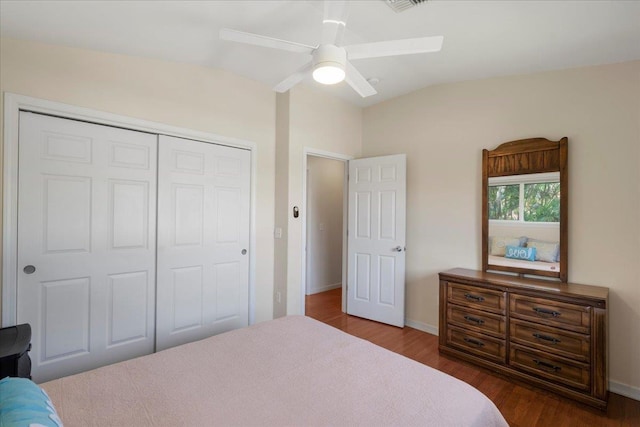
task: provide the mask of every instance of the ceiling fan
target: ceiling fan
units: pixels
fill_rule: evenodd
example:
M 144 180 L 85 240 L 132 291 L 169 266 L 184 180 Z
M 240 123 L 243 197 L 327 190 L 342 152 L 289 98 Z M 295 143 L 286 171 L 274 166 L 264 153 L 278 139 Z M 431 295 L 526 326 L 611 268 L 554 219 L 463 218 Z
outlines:
M 315 46 L 229 29 L 220 29 L 220 39 L 310 55 L 311 59 L 301 68 L 275 86 L 274 90 L 278 92 L 286 92 L 301 81 L 310 70 L 314 80 L 320 83 L 329 85 L 338 83 L 344 80 L 358 93 L 363 97 L 375 95 L 376 91 L 360 72 L 349 61 L 359 59 L 433 52 L 441 51 L 443 36 L 424 37 L 340 46 L 346 22 L 347 14 L 346 1 L 336 1 L 324 0 L 324 17 L 320 44 Z

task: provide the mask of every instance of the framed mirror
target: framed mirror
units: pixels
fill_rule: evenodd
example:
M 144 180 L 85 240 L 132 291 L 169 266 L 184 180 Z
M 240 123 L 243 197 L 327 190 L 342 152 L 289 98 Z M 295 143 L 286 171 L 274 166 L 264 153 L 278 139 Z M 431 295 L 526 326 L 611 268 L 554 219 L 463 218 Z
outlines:
M 493 150 L 483 150 L 482 205 L 482 251 L 483 269 L 557 278 L 563 282 L 567 282 L 568 244 L 567 234 L 568 202 L 568 181 L 567 170 L 568 138 L 564 137 L 557 142 L 542 138 L 523 139 L 504 143 Z

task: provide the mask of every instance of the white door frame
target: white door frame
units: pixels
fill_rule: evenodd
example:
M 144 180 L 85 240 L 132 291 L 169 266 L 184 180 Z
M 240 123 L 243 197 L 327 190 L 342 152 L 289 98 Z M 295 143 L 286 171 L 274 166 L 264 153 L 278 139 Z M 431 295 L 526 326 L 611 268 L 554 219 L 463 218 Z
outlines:
M 346 305 L 347 265 L 347 237 L 348 215 L 348 161 L 353 159 L 354 157 L 342 154 L 325 151 L 307 147 L 303 147 L 302 175 L 303 179 L 302 186 L 302 200 L 305 207 L 302 211 L 301 215 L 302 223 L 302 239 L 301 252 L 304 256 L 302 258 L 300 313 L 305 314 L 305 306 L 306 286 L 307 276 L 306 272 L 307 266 L 307 253 L 306 249 L 307 241 L 307 214 L 306 210 L 307 202 L 307 160 L 309 155 L 335 160 L 342 161 L 345 167 L 344 174 L 343 209 L 343 242 L 342 247 L 343 251 L 342 258 L 342 311 L 346 313 Z
M 17 245 L 18 241 L 17 228 L 18 157 L 19 127 L 19 111 L 27 111 L 122 128 L 189 139 L 250 150 L 251 154 L 250 242 L 249 255 L 249 324 L 255 323 L 255 275 L 256 253 L 255 215 L 256 199 L 257 146 L 255 142 L 177 127 L 156 122 L 133 118 L 81 107 L 10 93 L 4 93 L 4 129 L 3 140 L 4 144 L 3 177 L 3 219 L 2 230 L 3 234 L 2 259 L 2 327 L 13 326 L 17 321 Z

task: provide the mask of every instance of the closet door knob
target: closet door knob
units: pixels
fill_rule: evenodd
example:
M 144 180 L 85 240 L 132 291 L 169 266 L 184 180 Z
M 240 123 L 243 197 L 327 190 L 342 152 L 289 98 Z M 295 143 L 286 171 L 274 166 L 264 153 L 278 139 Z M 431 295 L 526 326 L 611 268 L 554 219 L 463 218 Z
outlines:
M 241 253 L 242 255 L 246 255 L 247 251 L 246 249 L 242 249 Z
M 26 274 L 33 274 L 36 270 L 35 266 L 31 265 L 28 265 L 23 268 L 23 272 Z

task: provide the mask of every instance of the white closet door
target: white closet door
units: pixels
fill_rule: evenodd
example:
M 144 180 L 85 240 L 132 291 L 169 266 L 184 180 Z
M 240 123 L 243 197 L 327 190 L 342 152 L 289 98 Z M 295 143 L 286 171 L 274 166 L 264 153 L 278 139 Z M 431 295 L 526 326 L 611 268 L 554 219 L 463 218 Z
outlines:
M 250 151 L 160 135 L 159 148 L 157 307 L 156 349 L 160 350 L 248 325 L 249 243 L 250 219 Z
M 17 322 L 32 325 L 32 374 L 35 381 L 44 381 L 152 352 L 154 348 L 156 168 L 157 135 L 148 134 L 30 113 L 20 113 L 19 158 Z

